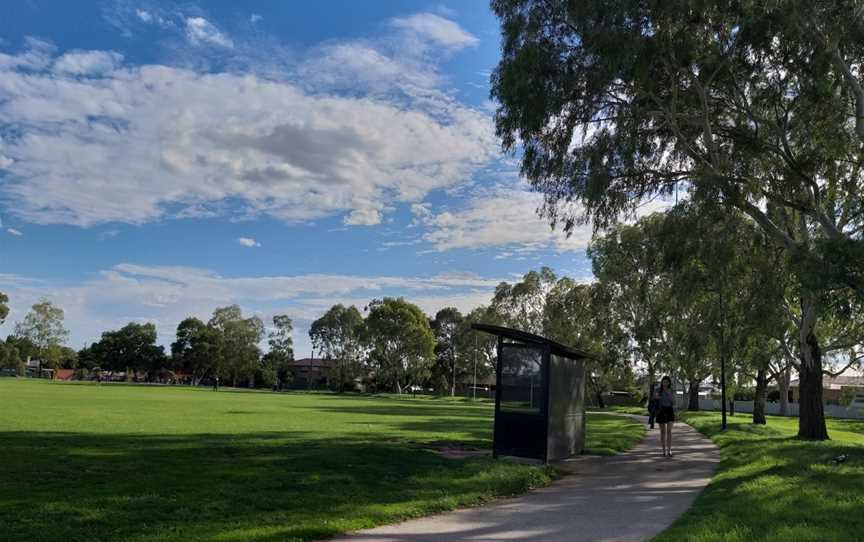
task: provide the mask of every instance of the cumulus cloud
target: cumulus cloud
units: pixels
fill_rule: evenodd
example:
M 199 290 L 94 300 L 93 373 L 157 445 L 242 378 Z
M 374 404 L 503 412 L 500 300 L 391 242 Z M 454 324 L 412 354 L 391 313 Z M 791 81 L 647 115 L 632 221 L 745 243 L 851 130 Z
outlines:
M 480 40 L 465 30 L 455 22 L 451 20 L 432 13 L 420 13 L 402 18 L 394 18 L 391 22 L 392 26 L 415 33 L 417 36 L 449 49 L 457 50 L 476 45 Z
M 53 69 L 57 72 L 64 74 L 81 75 L 98 74 L 111 71 L 119 65 L 123 58 L 119 53 L 107 51 L 74 51 L 61 55 L 54 63 Z
M 261 247 L 261 243 L 252 238 L 240 237 L 238 239 L 238 243 L 243 246 L 248 247 Z
M 22 232 L 16 229 L 12 228 L 7 228 L 6 232 L 7 231 L 10 234 L 14 236 L 22 236 L 23 234 Z
M 213 23 L 202 17 L 187 17 L 185 20 L 185 27 L 187 39 L 194 45 L 214 45 L 227 48 L 233 48 L 234 44 L 233 40 L 217 28 Z
M 86 226 L 108 222 L 142 223 L 172 217 L 205 216 L 232 213 L 240 217 L 267 215 L 290 223 L 341 214 L 347 224 L 377 224 L 392 203 L 421 201 L 429 192 L 465 182 L 496 153 L 497 145 L 489 116 L 432 91 L 414 100 L 374 98 L 364 94 L 341 96 L 326 94 L 293 83 L 237 73 L 207 73 L 161 65 L 129 66 L 116 54 L 68 53 L 56 59 L 42 41 L 18 55 L 0 57 L 0 119 L 21 128 L 3 140 L 2 168 L 6 177 L 0 191 L 18 217 L 35 223 L 62 223 Z M 379 74 L 378 80 L 392 82 L 402 76 L 395 70 Z M 76 75 L 85 69 L 89 77 Z
M 495 257 L 502 259 L 521 253 L 548 248 L 552 248 L 560 252 L 584 250 L 592 240 L 592 224 L 577 225 L 568 237 L 561 229 L 552 229 L 547 221 L 538 215 L 537 210 L 542 204 L 542 195 L 517 187 L 497 186 L 474 193 L 463 208 L 454 211 L 446 210 L 435 213 L 427 205 L 414 205 L 412 209 L 416 220 L 428 229 L 422 238 L 437 251 L 456 249 L 476 249 L 494 247 L 505 249 Z M 658 199 L 645 204 L 637 210 L 637 217 L 668 209 L 672 203 Z

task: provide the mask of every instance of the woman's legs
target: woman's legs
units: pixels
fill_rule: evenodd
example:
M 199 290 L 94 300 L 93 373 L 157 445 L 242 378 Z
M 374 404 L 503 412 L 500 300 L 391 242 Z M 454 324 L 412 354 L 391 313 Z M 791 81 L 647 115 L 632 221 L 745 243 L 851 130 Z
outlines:
M 665 457 L 666 451 L 666 428 L 668 424 L 664 423 L 659 423 L 660 430 L 661 446 L 664 455 Z
M 666 451 L 668 452 L 668 455 L 671 455 L 672 439 L 672 430 L 673 422 L 670 422 L 664 425 L 663 429 L 666 433 L 665 439 L 664 439 L 666 447 Z

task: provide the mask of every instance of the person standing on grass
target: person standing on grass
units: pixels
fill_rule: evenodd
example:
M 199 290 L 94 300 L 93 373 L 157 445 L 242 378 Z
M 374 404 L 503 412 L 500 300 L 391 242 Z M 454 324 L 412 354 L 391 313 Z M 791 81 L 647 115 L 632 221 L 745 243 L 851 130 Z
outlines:
M 671 447 L 672 445 L 672 427 L 675 421 L 674 402 L 674 392 L 672 388 L 672 382 L 670 376 L 663 376 L 660 386 L 654 395 L 658 405 L 656 420 L 660 427 L 661 445 L 664 457 L 672 457 Z

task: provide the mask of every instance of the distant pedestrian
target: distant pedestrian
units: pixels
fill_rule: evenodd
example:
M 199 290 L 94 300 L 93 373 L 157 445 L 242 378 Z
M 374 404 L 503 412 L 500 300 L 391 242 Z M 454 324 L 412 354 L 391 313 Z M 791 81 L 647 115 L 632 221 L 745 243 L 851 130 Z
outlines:
M 656 420 L 660 427 L 661 445 L 664 457 L 672 457 L 672 427 L 675 421 L 674 400 L 674 391 L 672 387 L 672 382 L 670 376 L 664 376 L 661 381 L 660 387 L 656 392 L 654 396 L 658 402 L 658 408 L 656 416 Z
M 655 383 L 651 383 L 649 390 L 647 405 L 648 412 L 649 418 L 649 425 L 650 429 L 655 429 L 655 421 L 657 413 L 659 406 L 659 401 L 655 397 L 655 391 L 656 385 Z
M 214 384 L 213 389 L 214 391 L 218 391 L 219 387 L 219 377 L 217 376 L 215 377 L 214 378 Z

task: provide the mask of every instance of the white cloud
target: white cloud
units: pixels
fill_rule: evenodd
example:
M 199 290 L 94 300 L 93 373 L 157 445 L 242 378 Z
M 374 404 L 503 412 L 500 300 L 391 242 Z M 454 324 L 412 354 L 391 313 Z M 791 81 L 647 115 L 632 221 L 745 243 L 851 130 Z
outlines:
M 118 328 L 131 320 L 155 322 L 160 342 L 167 345 L 172 341 L 177 324 L 188 315 L 207 320 L 215 307 L 239 303 L 246 313 L 257 314 L 266 320 L 275 313 L 286 313 L 298 323 L 294 335 L 298 348 L 308 349 L 307 326 L 334 303 L 349 302 L 361 308 L 375 297 L 403 295 L 431 314 L 444 306 L 453 305 L 464 311 L 488 302 L 499 280 L 484 278 L 468 273 L 456 273 L 427 277 L 363 276 L 315 274 L 291 276 L 225 277 L 207 269 L 120 264 L 101 272 L 93 279 L 74 284 L 35 280 L 14 275 L 0 274 L 0 289 L 9 295 L 11 313 L 3 329 L 7 332 L 23 317 L 30 305 L 42 297 L 48 297 L 66 311 L 66 322 L 71 332 L 70 344 L 76 348 L 99 337 L 102 331 Z
M 122 62 L 123 56 L 115 52 L 97 51 L 73 51 L 60 56 L 54 63 L 54 70 L 60 73 L 75 75 L 92 75 L 108 72 L 116 68 Z
M 489 115 L 455 102 L 434 89 L 410 100 L 364 95 L 332 96 L 288 82 L 235 73 L 205 73 L 161 65 L 117 66 L 83 79 L 59 68 L 42 43 L 0 65 L 0 118 L 20 128 L 20 135 L 4 138 L 2 166 L 6 177 L 0 191 L 17 217 L 36 223 L 62 223 L 86 226 L 108 222 L 142 223 L 169 217 L 211 216 L 230 213 L 240 217 L 268 215 L 291 223 L 342 214 L 347 224 L 377 224 L 393 202 L 419 202 L 431 191 L 465 182 L 498 151 Z M 383 86 L 403 76 L 399 70 L 385 71 L 377 79 Z M 17 68 L 42 62 L 47 70 L 34 73 Z M 77 58 L 78 69 L 97 65 Z
M 344 223 L 347 225 L 375 225 L 380 223 L 382 216 L 380 210 L 373 208 L 365 208 L 361 209 L 355 210 L 348 214 L 344 219 Z
M 16 229 L 12 228 L 7 228 L 6 232 L 7 231 L 10 234 L 14 236 L 22 236 L 23 234 L 22 232 Z
M 431 41 L 448 49 L 457 50 L 476 45 L 480 40 L 465 30 L 454 21 L 431 13 L 419 13 L 407 17 L 394 19 L 390 22 L 394 27 L 409 31 L 426 40 Z
M 495 258 L 500 259 L 512 257 L 517 253 L 552 248 L 560 252 L 584 250 L 591 242 L 592 224 L 576 225 L 568 236 L 559 228 L 553 230 L 547 221 L 536 213 L 542 204 L 542 195 L 518 187 L 496 186 L 475 193 L 465 207 L 459 210 L 433 213 L 428 206 L 416 205 L 412 208 L 416 219 L 428 228 L 423 237 L 437 251 L 456 249 L 505 248 Z M 642 205 L 637 211 L 637 217 L 668 209 L 672 203 L 658 199 Z
M 240 237 L 238 239 L 238 243 L 243 246 L 248 247 L 261 247 L 261 243 L 252 238 Z
M 263 20 L 263 16 L 256 14 L 253 13 L 250 17 L 250 23 L 255 24 Z
M 152 14 L 146 10 L 136 9 L 136 14 L 143 22 L 147 23 L 152 22 L 154 18 Z
M 52 61 L 52 57 L 55 47 L 50 43 L 33 37 L 25 38 L 26 49 L 21 53 L 16 55 L 11 55 L 0 53 L 0 70 L 18 69 L 31 70 L 40 70 L 46 68 Z
M 187 40 L 194 45 L 214 45 L 229 48 L 233 48 L 234 44 L 233 40 L 222 32 L 213 24 L 203 17 L 188 17 L 185 19 Z

